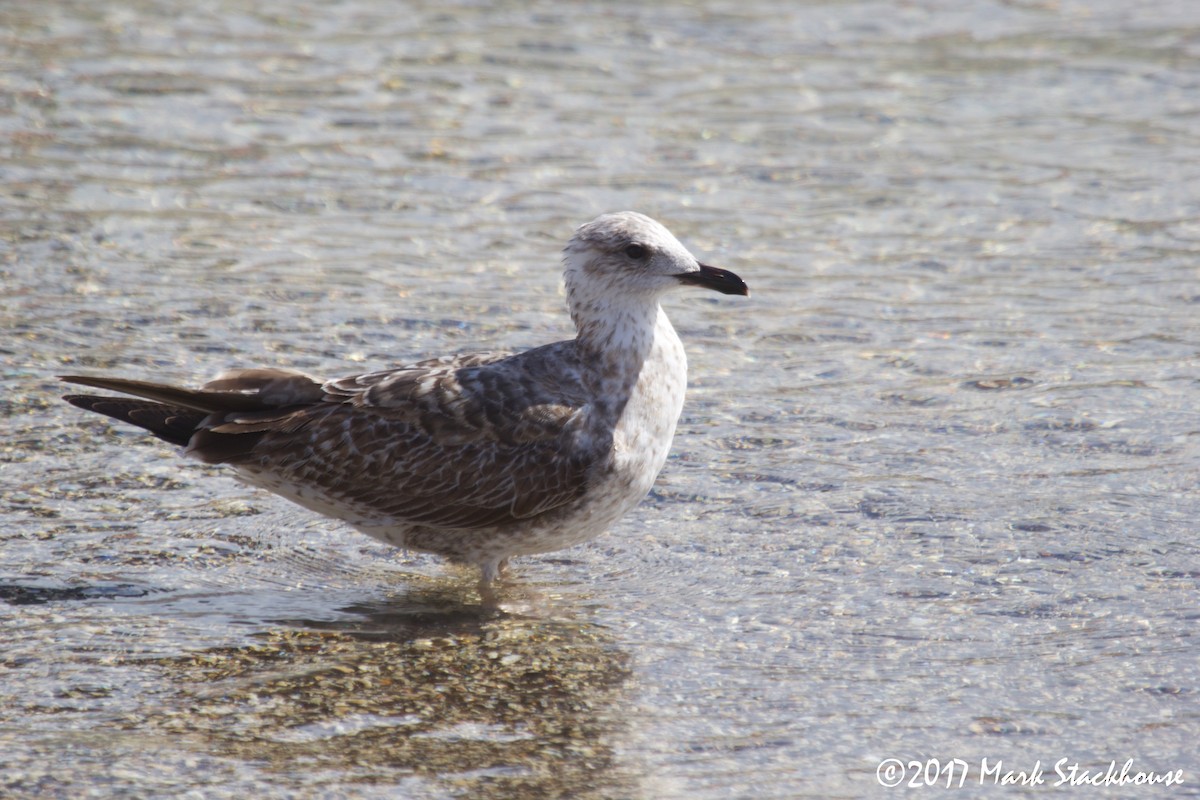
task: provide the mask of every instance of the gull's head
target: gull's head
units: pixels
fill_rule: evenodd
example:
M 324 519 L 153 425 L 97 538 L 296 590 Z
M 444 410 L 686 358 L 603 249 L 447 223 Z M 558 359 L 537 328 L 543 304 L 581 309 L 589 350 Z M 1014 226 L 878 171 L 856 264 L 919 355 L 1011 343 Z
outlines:
M 564 251 L 565 278 L 570 305 L 602 299 L 615 300 L 621 297 L 639 297 L 655 300 L 666 291 L 684 285 L 699 286 L 726 294 L 749 295 L 747 285 L 735 273 L 702 264 L 661 224 L 642 214 L 627 211 L 603 215 L 578 228 Z

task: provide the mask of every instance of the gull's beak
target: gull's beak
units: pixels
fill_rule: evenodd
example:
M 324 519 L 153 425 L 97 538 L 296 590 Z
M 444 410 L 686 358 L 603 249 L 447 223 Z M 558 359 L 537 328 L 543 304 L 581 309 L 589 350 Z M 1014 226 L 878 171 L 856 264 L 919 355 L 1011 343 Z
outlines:
M 730 271 L 706 265 L 700 263 L 700 270 L 692 272 L 680 273 L 675 276 L 681 283 L 711 289 L 724 294 L 740 295 L 749 297 L 749 289 L 745 282 L 737 275 Z

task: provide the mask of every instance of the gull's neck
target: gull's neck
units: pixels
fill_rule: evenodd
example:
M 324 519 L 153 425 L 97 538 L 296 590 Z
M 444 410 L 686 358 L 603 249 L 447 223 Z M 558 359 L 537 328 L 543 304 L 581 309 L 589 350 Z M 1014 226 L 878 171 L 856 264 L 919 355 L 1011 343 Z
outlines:
M 608 406 L 600 416 L 612 418 L 621 418 L 630 402 L 639 407 L 645 402 L 662 393 L 672 398 L 659 412 L 673 419 L 678 417 L 686 376 L 686 361 L 681 342 L 655 296 L 622 295 L 618 304 L 607 298 L 590 302 L 571 297 L 571 314 L 578 331 L 576 345 L 596 397 L 608 399 L 598 404 Z
M 660 326 L 671 327 L 659 304 L 657 296 L 621 295 L 619 303 L 608 297 L 594 298 L 582 297 L 572 292 L 569 298 L 571 316 L 577 330 L 577 345 L 584 356 L 598 366 L 610 367 L 618 363 L 634 366 L 643 362 L 650 353 Z

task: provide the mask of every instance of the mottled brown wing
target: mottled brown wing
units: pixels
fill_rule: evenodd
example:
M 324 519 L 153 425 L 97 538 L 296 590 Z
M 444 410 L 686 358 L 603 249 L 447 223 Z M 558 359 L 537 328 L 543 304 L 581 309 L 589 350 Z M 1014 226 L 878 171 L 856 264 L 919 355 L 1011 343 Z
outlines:
M 429 361 L 396 370 L 346 378 L 325 384 L 322 402 L 272 411 L 234 412 L 213 420 L 193 440 L 191 452 L 205 460 L 238 465 L 315 491 L 331 501 L 400 520 L 444 528 L 478 528 L 529 518 L 575 499 L 584 491 L 590 470 L 605 457 L 611 444 L 594 440 L 586 431 L 586 397 L 572 349 L 566 342 L 507 358 L 492 354 Z
M 589 402 L 574 342 L 559 342 L 515 355 L 488 353 L 433 359 L 402 368 L 356 376 L 328 382 L 322 387 L 330 398 L 339 398 L 393 419 L 409 422 L 441 444 L 467 443 L 485 440 L 508 442 L 538 441 L 555 435 L 572 410 L 585 406 Z

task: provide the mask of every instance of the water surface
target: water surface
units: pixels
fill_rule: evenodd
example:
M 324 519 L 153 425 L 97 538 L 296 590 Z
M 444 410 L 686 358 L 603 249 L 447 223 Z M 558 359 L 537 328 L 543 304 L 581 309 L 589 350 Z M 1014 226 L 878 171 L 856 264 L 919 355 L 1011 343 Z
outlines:
M 1200 16 L 1191 3 L 922 2 L 478 4 L 227 2 L 207 7 L 151 0 L 111 6 L 52 1 L 3 8 L 0 354 L 0 608 L 0 785 L 9 797 L 878 797 L 881 761 L 966 762 L 970 792 L 1025 796 L 1053 789 L 1055 761 L 1185 774 L 1172 796 L 1200 796 L 1199 492 L 1200 456 Z M 557 254 L 575 224 L 622 207 L 659 217 L 702 259 L 742 273 L 754 297 L 675 296 L 669 310 L 688 347 L 692 384 L 673 454 L 651 497 L 601 541 L 519 564 L 502 615 L 480 608 L 470 575 L 400 553 L 234 482 L 220 470 L 179 460 L 171 448 L 60 403 L 55 373 L 89 371 L 193 383 L 229 367 L 269 363 L 333 376 L 469 348 L 525 347 L 568 336 Z M 1045 772 L 1045 786 L 980 786 L 980 761 Z M 1130 797 L 1136 786 L 1059 787 L 1058 791 Z

